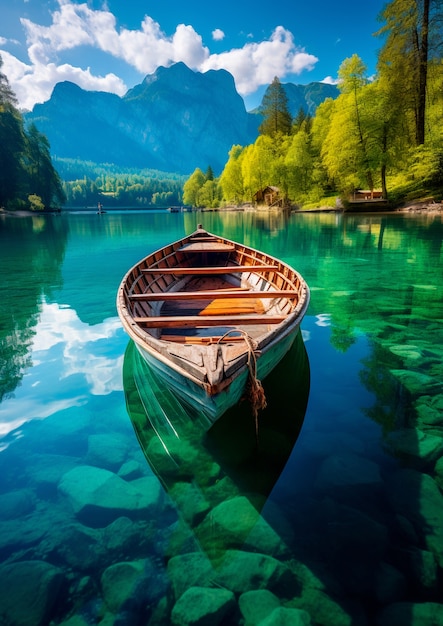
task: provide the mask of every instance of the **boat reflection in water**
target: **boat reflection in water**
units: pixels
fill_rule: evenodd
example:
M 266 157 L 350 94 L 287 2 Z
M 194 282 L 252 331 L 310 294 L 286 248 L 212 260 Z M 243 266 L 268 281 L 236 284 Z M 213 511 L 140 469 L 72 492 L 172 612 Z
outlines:
M 151 467 L 175 503 L 181 518 L 192 531 L 193 546 L 176 545 L 178 552 L 202 550 L 214 561 L 231 549 L 270 553 L 276 556 L 285 551 L 284 541 L 274 525 L 267 522 L 259 514 L 290 455 L 301 429 L 307 405 L 310 383 L 309 363 L 301 333 L 299 333 L 293 346 L 277 367 L 263 382 L 268 407 L 259 412 L 257 425 L 248 402 L 244 401 L 229 410 L 208 430 L 207 418 L 203 414 L 179 401 L 141 357 L 134 344 L 130 341 L 125 356 L 123 373 L 127 408 L 141 447 Z

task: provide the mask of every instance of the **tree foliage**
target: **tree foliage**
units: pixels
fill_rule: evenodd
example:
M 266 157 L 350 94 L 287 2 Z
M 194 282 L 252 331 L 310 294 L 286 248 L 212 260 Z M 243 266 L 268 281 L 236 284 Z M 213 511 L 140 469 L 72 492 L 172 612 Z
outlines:
M 35 126 L 31 125 L 29 129 L 25 130 L 22 116 L 17 107 L 17 102 L 6 77 L 1 71 L 2 61 L 0 56 L 0 206 L 11 208 L 21 207 L 26 208 L 49 208 L 55 205 L 59 206 L 65 199 L 60 179 L 52 163 L 49 144 L 46 137 L 40 133 Z

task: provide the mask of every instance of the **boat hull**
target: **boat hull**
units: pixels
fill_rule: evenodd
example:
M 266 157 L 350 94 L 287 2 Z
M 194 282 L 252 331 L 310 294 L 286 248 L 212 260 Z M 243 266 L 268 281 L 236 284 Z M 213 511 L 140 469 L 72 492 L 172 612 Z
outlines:
M 246 364 L 237 374 L 228 387 L 214 395 L 208 395 L 204 385 L 201 385 L 171 366 L 171 364 L 159 359 L 152 350 L 148 350 L 143 342 L 135 342 L 138 349 L 143 358 L 175 393 L 178 397 L 192 407 L 196 407 L 206 415 L 211 424 L 213 423 L 231 407 L 241 401 L 244 396 L 249 374 L 249 370 Z M 264 350 L 257 361 L 257 370 L 256 375 L 259 380 L 264 380 L 283 358 L 290 349 L 299 331 L 300 323 L 296 323 L 284 336 L 280 336 Z

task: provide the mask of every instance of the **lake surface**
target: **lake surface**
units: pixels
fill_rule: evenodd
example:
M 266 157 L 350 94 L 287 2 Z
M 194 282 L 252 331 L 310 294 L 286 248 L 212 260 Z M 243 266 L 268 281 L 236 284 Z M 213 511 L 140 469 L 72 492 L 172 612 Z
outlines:
M 443 625 L 443 214 L 373 215 L 225 213 L 108 212 L 0 218 L 0 622 L 4 626 L 85 625 L 243 624 L 382 625 Z M 193 231 L 200 221 L 206 229 L 280 257 L 301 272 L 311 288 L 311 302 L 296 345 L 264 384 L 268 402 L 255 433 L 247 403 L 241 403 L 208 434 L 202 433 L 192 409 L 182 406 L 141 362 L 119 323 L 115 306 L 117 288 L 126 270 L 146 254 Z

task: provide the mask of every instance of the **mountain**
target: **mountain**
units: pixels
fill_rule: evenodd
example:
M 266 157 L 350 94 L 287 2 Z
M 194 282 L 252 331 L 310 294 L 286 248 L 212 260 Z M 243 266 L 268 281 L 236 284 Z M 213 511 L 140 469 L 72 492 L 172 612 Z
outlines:
M 288 110 L 294 119 L 301 109 L 313 117 L 317 108 L 325 99 L 329 98 L 336 99 L 339 94 L 338 86 L 324 83 L 315 82 L 305 85 L 298 85 L 291 83 L 281 83 L 288 100 Z M 253 111 L 260 114 L 262 110 L 262 104 Z
M 203 73 L 194 72 L 181 62 L 167 68 L 160 67 L 122 97 L 110 93 L 86 91 L 71 82 L 57 83 L 48 102 L 34 106 L 33 111 L 24 115 L 27 124 L 33 122 L 49 141 L 54 157 L 101 163 L 111 163 L 121 167 L 148 168 L 189 175 L 197 166 L 205 171 L 209 165 L 217 175 L 224 168 L 230 148 L 236 144 L 245 146 L 255 141 L 261 119 L 260 111 L 247 112 L 243 100 L 236 90 L 232 75 L 224 70 L 213 70 Z M 307 86 L 285 85 L 294 116 L 302 106 L 314 111 L 320 100 L 331 95 L 323 90 L 332 86 L 313 83 Z

